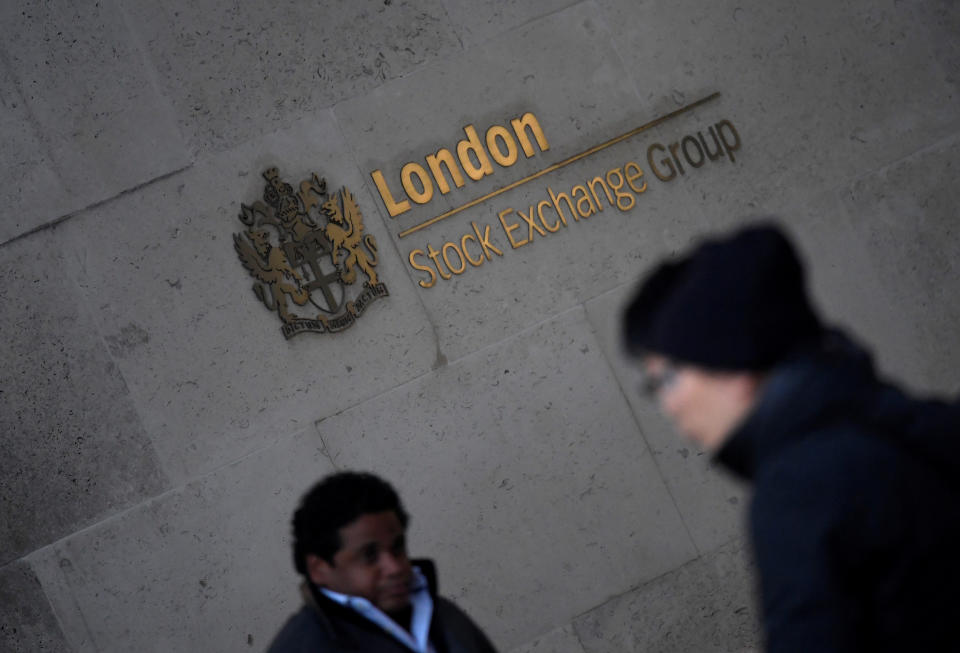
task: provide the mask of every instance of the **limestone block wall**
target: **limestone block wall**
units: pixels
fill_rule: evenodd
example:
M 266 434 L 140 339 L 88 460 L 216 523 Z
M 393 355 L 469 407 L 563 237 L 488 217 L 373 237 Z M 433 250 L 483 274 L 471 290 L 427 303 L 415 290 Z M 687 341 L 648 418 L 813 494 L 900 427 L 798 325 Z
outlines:
M 674 434 L 636 390 L 635 373 L 620 355 L 616 334 L 620 307 L 645 267 L 703 236 L 763 215 L 779 216 L 811 263 L 811 287 L 824 312 L 875 348 L 881 370 L 921 392 L 959 392 L 960 236 L 957 219 L 960 128 L 960 9 L 946 0 L 794 2 L 393 0 L 300 2 L 54 0 L 44 3 L 4 3 L 0 11 L 0 138 L 5 174 L 0 182 L 0 332 L 4 337 L 0 370 L 0 651 L 260 651 L 299 601 L 289 553 L 288 518 L 301 492 L 326 472 L 351 468 L 375 469 L 393 481 L 411 509 L 411 551 L 437 559 L 441 590 L 470 612 L 504 652 L 760 651 L 742 519 L 750 495 Z M 260 199 L 270 165 L 292 184 L 315 173 L 352 191 L 378 244 L 377 275 L 390 289 L 346 332 L 282 337 L 278 315 L 262 306 L 233 247 L 241 205 Z M 403 167 L 468 137 L 532 112 L 549 144 L 492 173 L 392 217 L 370 173 L 377 169 L 400 200 Z M 612 170 L 634 171 L 634 188 L 585 217 L 553 198 Z M 716 97 L 623 140 L 404 236 L 423 222 L 717 93 Z M 683 158 L 682 140 L 725 122 L 730 149 L 712 159 Z M 437 265 L 460 265 L 449 242 L 484 258 L 443 279 Z M 669 179 L 670 145 L 684 171 Z

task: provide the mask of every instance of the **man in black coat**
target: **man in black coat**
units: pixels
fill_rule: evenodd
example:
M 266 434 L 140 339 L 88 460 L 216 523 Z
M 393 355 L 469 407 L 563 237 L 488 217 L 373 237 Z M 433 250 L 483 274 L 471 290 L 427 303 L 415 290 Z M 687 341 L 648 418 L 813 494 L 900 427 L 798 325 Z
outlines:
M 342 652 L 403 653 L 496 653 L 483 632 L 453 603 L 436 595 L 436 577 L 432 563 L 426 560 L 411 561 L 407 554 L 405 536 L 408 517 L 395 491 L 387 482 L 369 473 L 341 472 L 324 478 L 305 495 L 293 518 L 293 549 L 295 568 L 306 578 L 301 589 L 306 604 L 287 621 L 270 646 L 267 653 L 338 653 Z
M 846 335 L 824 326 L 807 299 L 802 266 L 788 240 L 774 224 L 758 224 L 720 239 L 706 241 L 685 257 L 659 265 L 644 281 L 624 314 L 624 342 L 645 370 L 645 385 L 680 432 L 714 455 L 718 462 L 753 483 L 754 496 L 750 510 L 751 536 L 759 573 L 767 651 L 771 652 L 960 651 L 960 554 L 960 403 L 914 399 L 876 377 L 869 356 Z

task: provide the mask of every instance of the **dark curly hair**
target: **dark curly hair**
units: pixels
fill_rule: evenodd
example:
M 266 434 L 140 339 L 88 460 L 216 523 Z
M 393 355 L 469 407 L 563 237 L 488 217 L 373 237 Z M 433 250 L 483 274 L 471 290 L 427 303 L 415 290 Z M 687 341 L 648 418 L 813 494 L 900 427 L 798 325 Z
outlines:
M 333 557 L 342 545 L 339 535 L 339 529 L 353 522 L 362 515 L 393 510 L 405 529 L 409 519 L 396 492 L 389 483 L 371 473 L 347 471 L 333 474 L 323 478 L 304 495 L 292 519 L 294 567 L 301 574 L 307 577 L 306 556 L 313 553 L 333 565 Z

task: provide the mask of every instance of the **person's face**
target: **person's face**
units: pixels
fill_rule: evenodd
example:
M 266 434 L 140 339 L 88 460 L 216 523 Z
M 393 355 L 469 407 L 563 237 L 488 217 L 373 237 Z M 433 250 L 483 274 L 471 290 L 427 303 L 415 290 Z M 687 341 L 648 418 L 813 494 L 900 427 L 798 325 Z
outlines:
M 378 513 L 365 514 L 338 530 L 342 547 L 333 555 L 333 565 L 312 554 L 306 556 L 307 567 L 311 580 L 318 585 L 340 593 L 365 598 L 385 613 L 397 612 L 409 605 L 412 568 L 406 551 L 405 532 L 396 513 L 391 510 Z
M 687 365 L 679 365 L 659 355 L 648 355 L 643 362 L 645 384 L 647 393 L 655 396 L 662 410 L 682 436 L 687 437 L 709 452 L 716 451 L 752 409 L 759 391 L 759 377 L 753 374 L 741 372 L 733 373 L 710 371 Z

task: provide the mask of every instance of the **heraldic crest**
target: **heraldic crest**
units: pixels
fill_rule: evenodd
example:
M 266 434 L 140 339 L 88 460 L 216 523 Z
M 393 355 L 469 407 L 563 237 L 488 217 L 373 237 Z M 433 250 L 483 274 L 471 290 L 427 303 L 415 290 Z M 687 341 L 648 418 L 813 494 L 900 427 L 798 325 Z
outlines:
M 351 327 L 372 302 L 389 294 L 385 284 L 379 281 L 375 268 L 377 264 L 377 244 L 372 234 L 364 234 L 363 217 L 354 197 L 346 186 L 331 194 L 327 192 L 326 181 L 315 174 L 300 183 L 298 191 L 281 179 L 277 168 L 272 167 L 262 172 L 266 182 L 262 200 L 242 205 L 239 217 L 246 229 L 233 235 L 234 247 L 243 265 L 255 279 L 252 291 L 269 310 L 277 312 L 282 322 L 281 330 L 286 339 L 303 332 L 337 332 Z M 358 292 L 351 289 L 362 278 L 362 287 Z

